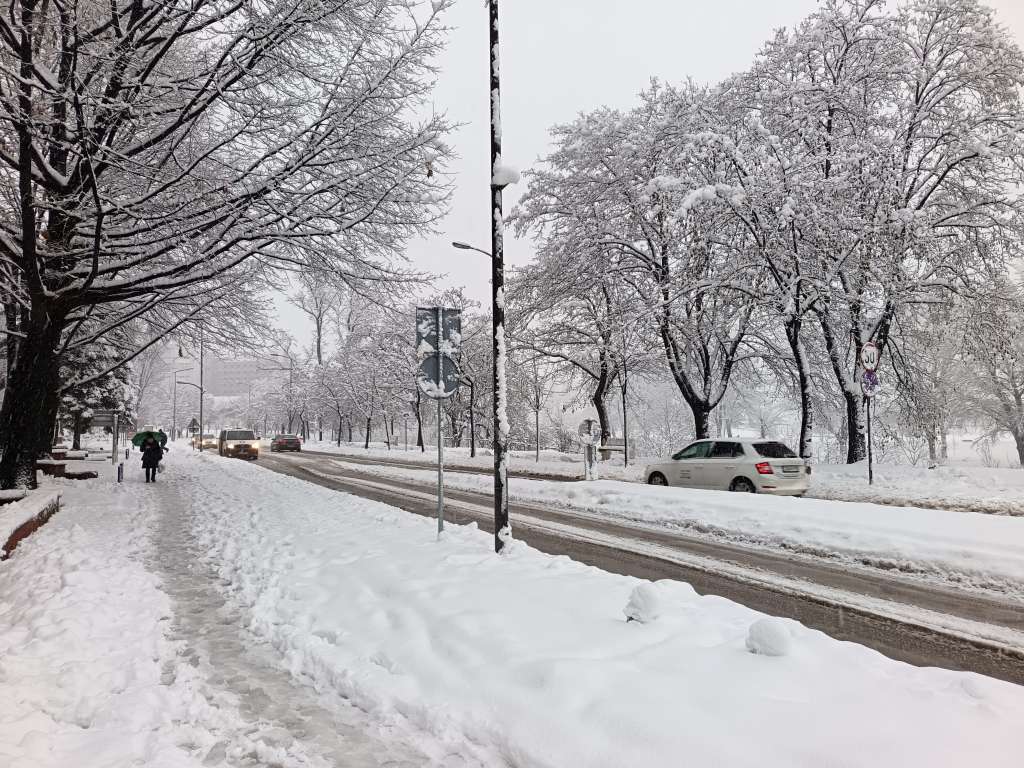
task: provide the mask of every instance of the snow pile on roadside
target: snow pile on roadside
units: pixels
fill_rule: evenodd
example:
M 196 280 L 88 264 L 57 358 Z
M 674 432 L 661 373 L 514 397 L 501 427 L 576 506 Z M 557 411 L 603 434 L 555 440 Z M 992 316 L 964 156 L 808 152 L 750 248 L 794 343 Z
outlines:
M 58 502 L 58 493 L 41 490 L 37 490 L 25 497 L 13 502 L 0 506 L 0 554 L 4 554 L 2 548 L 14 532 L 23 525 L 49 513 Z M 21 492 L 14 492 L 20 495 Z
M 186 748 L 216 741 L 204 730 L 176 725 L 176 721 L 195 721 L 206 705 L 193 691 L 191 667 L 176 660 L 176 648 L 164 638 L 171 609 L 168 600 L 142 562 L 150 548 L 147 529 L 149 513 L 126 486 L 112 487 L 108 479 L 74 483 L 57 481 L 63 496 L 63 511 L 23 542 L 0 568 L 0 764 L 11 768 L 160 766 L 164 768 L 199 765 Z
M 546 504 L 620 520 L 648 524 L 743 545 L 753 545 L 829 559 L 982 590 L 1024 595 L 1024 518 L 811 499 L 803 499 L 642 485 L 614 481 L 576 482 L 570 483 L 519 479 L 509 485 L 512 500 Z M 430 484 L 437 480 L 431 472 L 390 467 L 357 465 L 335 460 L 336 464 L 351 470 Z M 445 484 L 454 489 L 491 493 L 491 480 L 486 477 L 448 472 Z
M 933 468 L 885 464 L 874 466 L 874 484 L 868 485 L 866 461 L 852 465 L 815 465 L 808 495 L 819 498 L 944 509 L 967 510 L 991 514 L 1024 516 L 1024 470 L 1017 468 L 997 468 L 948 465 Z
M 582 454 L 566 453 L 548 449 L 540 451 L 540 462 L 536 461 L 534 451 L 512 451 L 509 466 L 512 473 L 547 475 L 569 479 L 581 478 L 585 474 Z M 302 446 L 305 450 L 358 458 L 371 458 L 436 466 L 436 447 L 428 447 L 427 451 L 412 450 L 406 451 L 399 447 L 389 450 L 382 444 L 372 443 L 370 449 L 364 449 L 361 444 L 356 444 L 308 441 Z M 489 448 L 478 447 L 476 457 L 470 457 L 468 448 L 449 448 L 445 448 L 445 465 L 454 469 L 460 468 L 489 469 L 493 467 L 493 455 Z M 643 466 L 622 466 L 621 457 L 600 464 L 601 476 L 624 480 L 639 480 L 643 473 Z
M 1024 688 L 970 674 L 915 668 L 787 621 L 784 641 L 777 623 L 752 629 L 765 616 L 724 599 L 699 596 L 683 582 L 657 582 L 657 612 L 645 611 L 650 623 L 626 622 L 623 612 L 640 580 L 611 574 L 516 544 L 506 557 L 493 555 L 490 536 L 469 527 L 450 526 L 442 542 L 436 540 L 433 521 L 235 462 L 196 456 L 182 466 L 205 514 L 197 519 L 198 531 L 233 600 L 251 613 L 251 629 L 277 647 L 290 670 L 374 713 L 402 718 L 444 742 L 474 744 L 494 763 L 520 766 L 663 767 L 681 759 L 691 765 L 770 766 L 855 764 L 877 766 L 1016 766 L 1019 762 Z

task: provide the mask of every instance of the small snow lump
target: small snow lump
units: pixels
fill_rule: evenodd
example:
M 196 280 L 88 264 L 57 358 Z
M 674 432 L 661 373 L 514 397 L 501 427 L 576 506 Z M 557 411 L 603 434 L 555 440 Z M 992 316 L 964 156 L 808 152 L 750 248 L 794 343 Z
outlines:
M 757 620 L 749 628 L 746 640 L 746 648 L 754 654 L 779 657 L 789 655 L 792 645 L 792 636 L 788 624 L 780 619 L 768 617 Z
M 640 623 L 647 623 L 655 621 L 661 614 L 660 598 L 653 584 L 643 583 L 633 589 L 624 610 L 627 621 L 636 621 Z

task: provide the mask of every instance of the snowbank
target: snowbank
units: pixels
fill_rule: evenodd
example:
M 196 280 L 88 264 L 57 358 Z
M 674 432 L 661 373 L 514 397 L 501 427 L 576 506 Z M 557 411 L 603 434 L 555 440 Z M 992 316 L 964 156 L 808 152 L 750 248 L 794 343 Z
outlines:
M 519 479 L 508 485 L 511 499 L 553 505 L 617 519 L 654 525 L 731 542 L 832 559 L 973 588 L 1024 595 L 1024 518 L 861 503 L 778 497 L 642 485 L 615 481 L 577 482 L 570 483 Z M 352 470 L 431 484 L 437 481 L 432 473 L 420 470 L 349 464 L 337 459 L 336 464 Z M 488 477 L 454 473 L 446 473 L 446 484 L 451 488 L 490 493 L 492 486 Z
M 535 461 L 535 451 L 512 451 L 509 466 L 512 473 L 544 475 L 569 479 L 583 478 L 584 467 L 582 454 L 565 453 L 546 449 L 540 452 L 540 461 Z M 365 449 L 359 444 L 343 443 L 339 446 L 329 441 L 307 441 L 303 446 L 304 450 L 314 451 L 358 458 L 372 458 L 436 466 L 436 446 L 422 453 L 419 449 L 405 451 L 403 442 L 390 451 L 383 444 L 371 443 L 370 449 Z M 445 465 L 453 469 L 463 468 L 493 469 L 493 455 L 488 447 L 478 446 L 476 457 L 470 457 L 468 448 L 445 448 Z M 601 476 L 629 480 L 639 480 L 642 476 L 643 466 L 623 467 L 620 459 L 600 463 Z
M 874 466 L 874 484 L 868 486 L 866 462 L 853 465 L 815 465 L 808 495 L 820 498 L 853 501 L 864 501 L 895 505 L 973 511 L 994 514 L 1024 516 L 1024 469 L 956 465 L 938 466 L 934 468 L 885 464 Z
M 10 546 L 10 540 L 14 533 L 22 526 L 37 520 L 43 522 L 57 511 L 59 507 L 61 495 L 56 492 L 44 490 L 37 490 L 16 501 L 0 506 L 0 558 L 7 555 L 6 547 Z
M 920 466 L 875 463 L 873 485 L 868 486 L 866 463 L 852 465 L 815 464 L 808 495 L 816 498 L 980 512 L 1024 516 L 1024 469 L 1017 467 L 986 467 L 957 463 L 930 469 Z M 531 451 L 515 451 L 510 466 L 513 472 L 579 480 L 583 475 L 582 455 L 544 449 L 538 463 Z M 372 444 L 368 451 L 359 445 L 309 441 L 305 447 L 309 450 L 348 456 L 434 465 L 437 452 L 404 451 L 400 447 L 389 451 L 381 444 Z M 600 478 L 645 482 L 644 465 L 664 459 L 633 459 L 630 466 L 622 466 L 621 456 L 598 465 Z M 446 463 L 453 469 L 468 467 L 486 469 L 492 467 L 493 461 L 487 448 L 479 448 L 477 457 L 470 458 L 467 448 L 446 448 Z
M 367 710 L 402 717 L 441 740 L 475 744 L 488 765 L 660 768 L 683 760 L 690 765 L 754 766 L 833 765 L 1018 766 L 1021 753 L 1024 688 L 966 673 L 914 668 L 788 621 L 784 640 L 776 624 L 754 628 L 764 615 L 718 597 L 699 597 L 686 583 L 656 582 L 657 599 L 642 598 L 645 622 L 627 621 L 623 612 L 640 581 L 543 554 L 518 543 L 502 558 L 492 554 L 490 536 L 469 527 L 451 526 L 438 542 L 433 521 L 237 462 L 196 455 L 182 466 L 205 514 L 196 520 L 210 562 L 218 567 L 230 600 L 249 611 L 252 631 L 267 639 L 282 655 L 287 668 Z

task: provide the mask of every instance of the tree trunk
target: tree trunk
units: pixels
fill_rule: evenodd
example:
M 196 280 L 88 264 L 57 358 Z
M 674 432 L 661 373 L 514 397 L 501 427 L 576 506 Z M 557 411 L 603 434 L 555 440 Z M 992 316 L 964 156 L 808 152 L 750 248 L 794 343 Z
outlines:
M 421 411 L 421 394 L 418 386 L 416 386 L 415 412 L 417 424 L 417 440 L 416 445 L 421 449 L 421 453 L 426 451 L 423 437 L 423 427 Z
M 1024 469 L 1024 431 L 1017 431 L 1012 433 L 1014 438 L 1020 466 Z
M 366 420 L 365 434 L 364 449 L 368 450 L 370 446 L 371 424 L 371 417 L 368 416 Z
M 847 463 L 851 464 L 866 459 L 866 447 L 864 417 L 864 412 L 861 403 L 862 398 L 854 393 L 844 390 L 843 394 L 846 407 L 846 414 L 848 427 L 847 432 Z
M 854 463 L 866 458 L 866 450 L 863 415 L 861 404 L 862 396 L 848 380 L 842 351 L 826 313 L 820 310 L 817 314 L 831 365 L 845 402 L 846 418 L 847 463 Z M 859 339 L 855 339 L 854 359 L 859 359 L 861 345 Z
M 800 428 L 798 440 L 798 455 L 805 460 L 812 458 L 813 422 L 813 408 L 809 365 L 801 338 L 802 318 L 798 316 L 788 318 L 785 324 L 786 337 L 792 352 L 797 374 L 801 414 Z
M 0 462 L 0 489 L 36 488 L 35 460 L 49 449 L 52 428 L 59 405 L 59 357 L 57 351 L 63 326 L 63 317 L 37 299 L 33 313 L 18 346 L 18 356 L 9 378 L 0 413 L 0 446 L 3 452 Z
M 695 435 L 695 439 L 705 439 L 710 437 L 710 416 L 712 409 L 702 402 L 694 402 L 689 403 L 691 409 L 694 425 Z
M 72 450 L 81 450 L 82 414 L 81 413 L 74 413 L 73 432 Z

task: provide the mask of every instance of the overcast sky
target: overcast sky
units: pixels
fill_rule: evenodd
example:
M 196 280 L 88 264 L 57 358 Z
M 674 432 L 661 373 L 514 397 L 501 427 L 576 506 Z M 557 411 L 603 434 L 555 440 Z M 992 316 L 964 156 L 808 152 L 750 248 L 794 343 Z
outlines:
M 775 28 L 794 25 L 817 6 L 815 0 L 503 0 L 501 7 L 502 111 L 504 158 L 524 170 L 547 152 L 549 127 L 602 105 L 628 109 L 652 76 L 673 83 L 689 78 L 710 84 L 746 67 Z M 408 255 L 414 265 L 445 276 L 444 285 L 464 285 L 470 295 L 489 306 L 489 264 L 481 254 L 451 249 L 450 242 L 459 239 L 489 250 L 489 178 L 487 12 L 483 0 L 458 0 L 446 18 L 452 29 L 435 94 L 435 108 L 463 126 L 450 139 L 459 156 L 451 167 L 457 186 L 451 209 L 438 236 L 412 243 Z M 1024 46 L 1024 0 L 989 0 L 1001 18 Z M 297 311 L 278 300 L 280 323 L 305 344 L 309 326 Z M 512 264 L 525 263 L 532 255 L 529 241 L 514 241 L 508 232 L 505 257 Z M 510 210 L 520 191 L 516 186 L 505 189 L 505 210 Z

